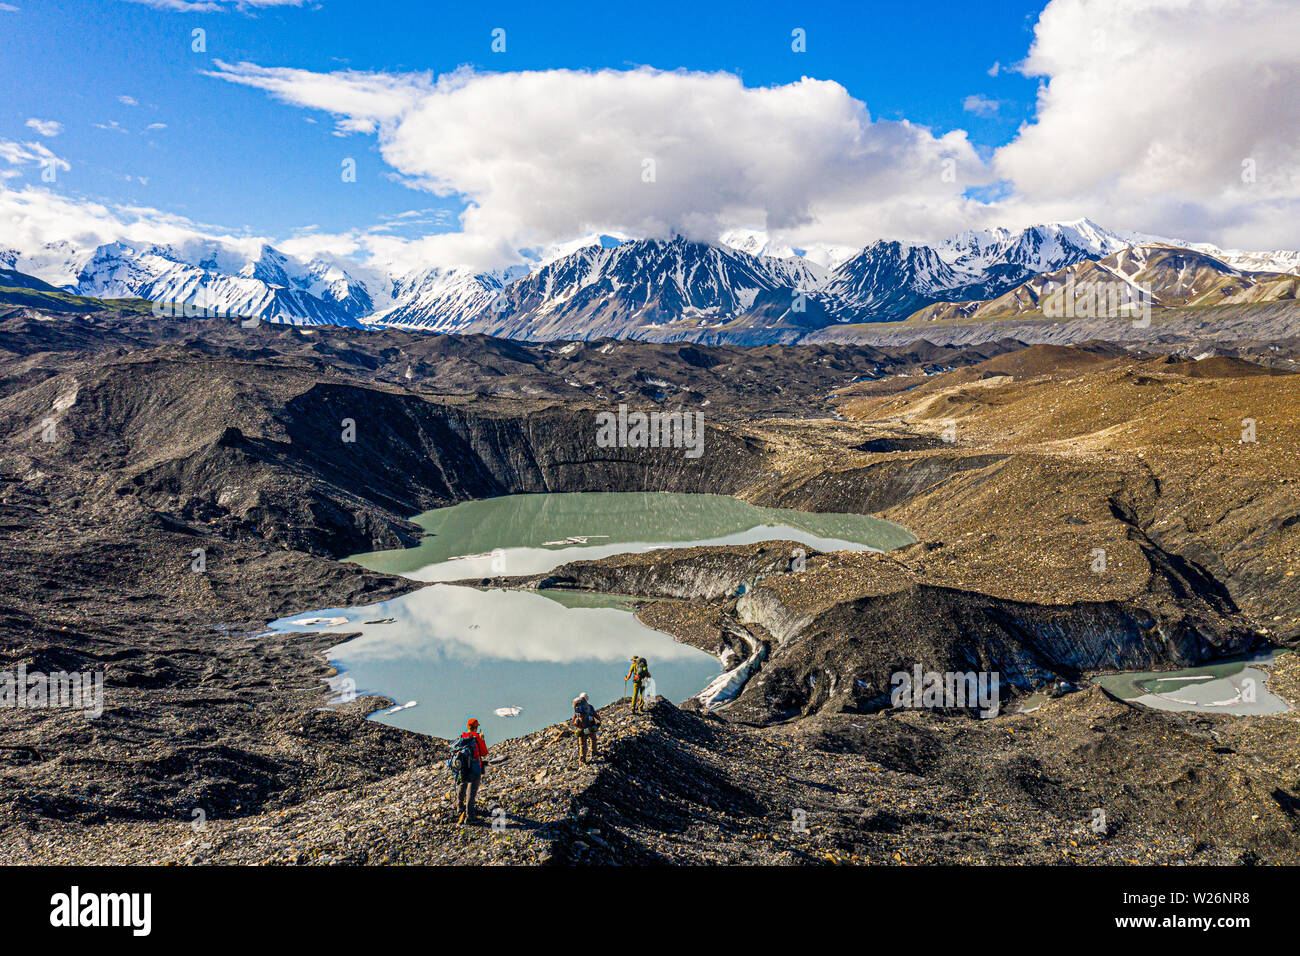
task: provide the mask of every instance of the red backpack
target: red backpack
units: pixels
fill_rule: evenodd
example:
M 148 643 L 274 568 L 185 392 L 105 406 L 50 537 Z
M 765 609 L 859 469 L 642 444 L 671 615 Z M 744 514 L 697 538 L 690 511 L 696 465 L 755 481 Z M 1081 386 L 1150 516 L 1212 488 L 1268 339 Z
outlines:
M 575 705 L 574 714 L 572 721 L 575 726 L 585 730 L 593 727 L 598 723 L 596 711 L 588 701 L 582 701 Z

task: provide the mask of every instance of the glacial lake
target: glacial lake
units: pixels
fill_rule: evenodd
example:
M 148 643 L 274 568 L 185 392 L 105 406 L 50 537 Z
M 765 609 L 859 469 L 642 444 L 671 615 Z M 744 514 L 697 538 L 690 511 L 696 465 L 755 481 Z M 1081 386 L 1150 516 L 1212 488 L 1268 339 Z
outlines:
M 791 540 L 817 550 L 886 550 L 915 540 L 902 526 L 861 515 L 809 513 L 756 507 L 728 496 L 657 493 L 576 493 L 521 495 L 469 502 L 428 512 L 412 519 L 429 533 L 416 548 L 354 555 L 348 559 L 374 570 L 406 576 L 430 585 L 392 600 L 361 607 L 310 610 L 272 622 L 271 629 L 362 635 L 332 648 L 327 656 L 340 671 L 333 688 L 389 697 L 396 705 L 373 716 L 386 724 L 441 737 L 458 735 L 469 716 L 478 717 L 489 742 L 522 735 L 569 718 L 572 699 L 584 690 L 598 708 L 624 696 L 623 678 L 633 652 L 647 658 L 657 693 L 677 703 L 697 694 L 722 671 L 717 658 L 640 624 L 620 596 L 486 589 L 443 582 L 545 572 L 570 561 L 670 547 Z M 519 708 L 513 716 L 498 716 L 497 709 Z
M 1118 698 L 1158 710 L 1241 715 L 1261 715 L 1283 713 L 1290 709 L 1286 701 L 1269 691 L 1266 684 L 1269 675 L 1266 669 L 1282 652 L 1273 651 L 1260 655 L 1226 660 L 1203 666 L 1163 672 L 1130 672 L 1093 678 L 1095 683 Z

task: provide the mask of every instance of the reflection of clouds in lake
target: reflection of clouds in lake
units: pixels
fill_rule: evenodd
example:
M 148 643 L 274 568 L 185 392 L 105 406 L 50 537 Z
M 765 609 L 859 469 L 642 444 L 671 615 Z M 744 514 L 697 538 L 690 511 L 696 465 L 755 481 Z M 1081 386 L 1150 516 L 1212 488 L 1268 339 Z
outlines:
M 729 535 L 685 542 L 634 542 L 551 548 L 516 547 L 504 549 L 504 563 L 499 563 L 494 571 L 492 555 L 487 554 L 444 561 L 406 572 L 404 576 L 420 581 L 441 582 L 501 576 L 513 576 L 543 573 L 574 560 L 594 560 L 618 554 L 639 553 L 667 547 L 683 547 L 751 544 L 771 540 L 793 540 L 819 551 L 877 550 L 864 545 L 841 539 L 823 537 L 787 526 L 764 525 Z
M 353 556 L 361 565 L 431 583 L 427 587 L 387 602 L 343 609 L 301 609 L 293 618 L 346 616 L 347 624 L 296 628 L 282 619 L 272 629 L 361 636 L 331 649 L 329 655 L 357 688 L 390 696 L 395 704 L 418 699 L 420 705 L 382 717 L 384 722 L 426 733 L 444 733 L 474 712 L 503 735 L 523 734 L 566 719 L 572 694 L 585 688 L 603 704 L 621 694 L 628 657 L 634 652 L 648 657 L 663 695 L 681 701 L 718 675 L 714 657 L 645 627 L 628 610 L 610 605 L 616 598 L 579 592 L 485 592 L 441 582 L 541 573 L 570 561 L 696 545 L 748 544 L 779 539 L 822 551 L 887 547 L 913 540 L 902 528 L 863 515 L 827 515 L 758 508 L 729 496 L 646 493 L 579 493 L 512 496 L 457 504 L 415 518 L 429 532 L 416 548 Z M 524 707 L 516 718 L 493 716 L 504 705 Z
M 611 608 L 568 608 L 533 593 L 434 585 L 373 607 L 374 615 L 353 615 L 354 623 L 334 629 L 340 632 L 363 630 L 365 636 L 331 650 L 330 658 L 348 660 L 417 660 L 424 662 L 451 658 L 467 664 L 491 660 L 567 663 L 582 661 L 623 661 L 634 651 L 655 660 L 685 660 L 705 653 L 644 626 L 629 612 Z M 393 623 L 366 627 L 356 622 L 368 616 L 393 616 Z

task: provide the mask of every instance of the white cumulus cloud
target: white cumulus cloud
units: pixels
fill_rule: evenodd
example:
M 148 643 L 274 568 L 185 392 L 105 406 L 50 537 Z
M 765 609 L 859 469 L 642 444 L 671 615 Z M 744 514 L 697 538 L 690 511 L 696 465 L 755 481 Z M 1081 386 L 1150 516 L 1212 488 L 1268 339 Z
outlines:
M 286 103 L 331 112 L 342 131 L 375 133 L 383 159 L 410 185 L 469 202 L 457 240 L 469 264 L 521 246 L 557 241 L 597 230 L 651 236 L 676 233 L 711 240 L 729 226 L 752 223 L 788 237 L 849 241 L 880 232 L 933 233 L 963 206 L 962 189 L 985 176 L 982 164 L 962 131 L 941 134 L 904 121 L 877 120 L 837 82 L 807 79 L 781 86 L 747 89 L 735 74 L 653 70 L 547 71 L 480 73 L 464 69 L 435 78 L 428 74 L 329 73 L 218 62 L 215 77 L 265 90 Z
M 37 118 L 28 118 L 25 124 L 26 127 L 32 129 L 40 135 L 44 137 L 53 137 L 58 135 L 62 132 L 63 128 L 62 124 L 53 120 L 44 120 Z
M 1300 240 L 1300 59 L 1295 42 L 1300 33 L 1300 4 L 1287 0 L 1053 0 L 1040 15 L 1031 49 L 1019 70 L 1043 79 L 1034 120 L 995 155 L 995 167 L 1026 207 L 1071 207 L 1107 224 L 1193 238 L 1209 236 L 1225 245 L 1296 245 Z

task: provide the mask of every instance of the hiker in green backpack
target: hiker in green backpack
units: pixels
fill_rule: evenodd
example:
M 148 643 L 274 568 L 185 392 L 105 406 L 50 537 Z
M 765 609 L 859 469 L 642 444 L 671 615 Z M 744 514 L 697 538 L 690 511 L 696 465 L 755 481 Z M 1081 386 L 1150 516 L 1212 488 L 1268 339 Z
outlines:
M 631 659 L 631 665 L 628 673 L 625 677 L 625 682 L 630 679 L 633 683 L 632 711 L 636 712 L 644 709 L 644 699 L 643 694 L 644 684 L 651 676 L 645 659 L 635 654 Z

